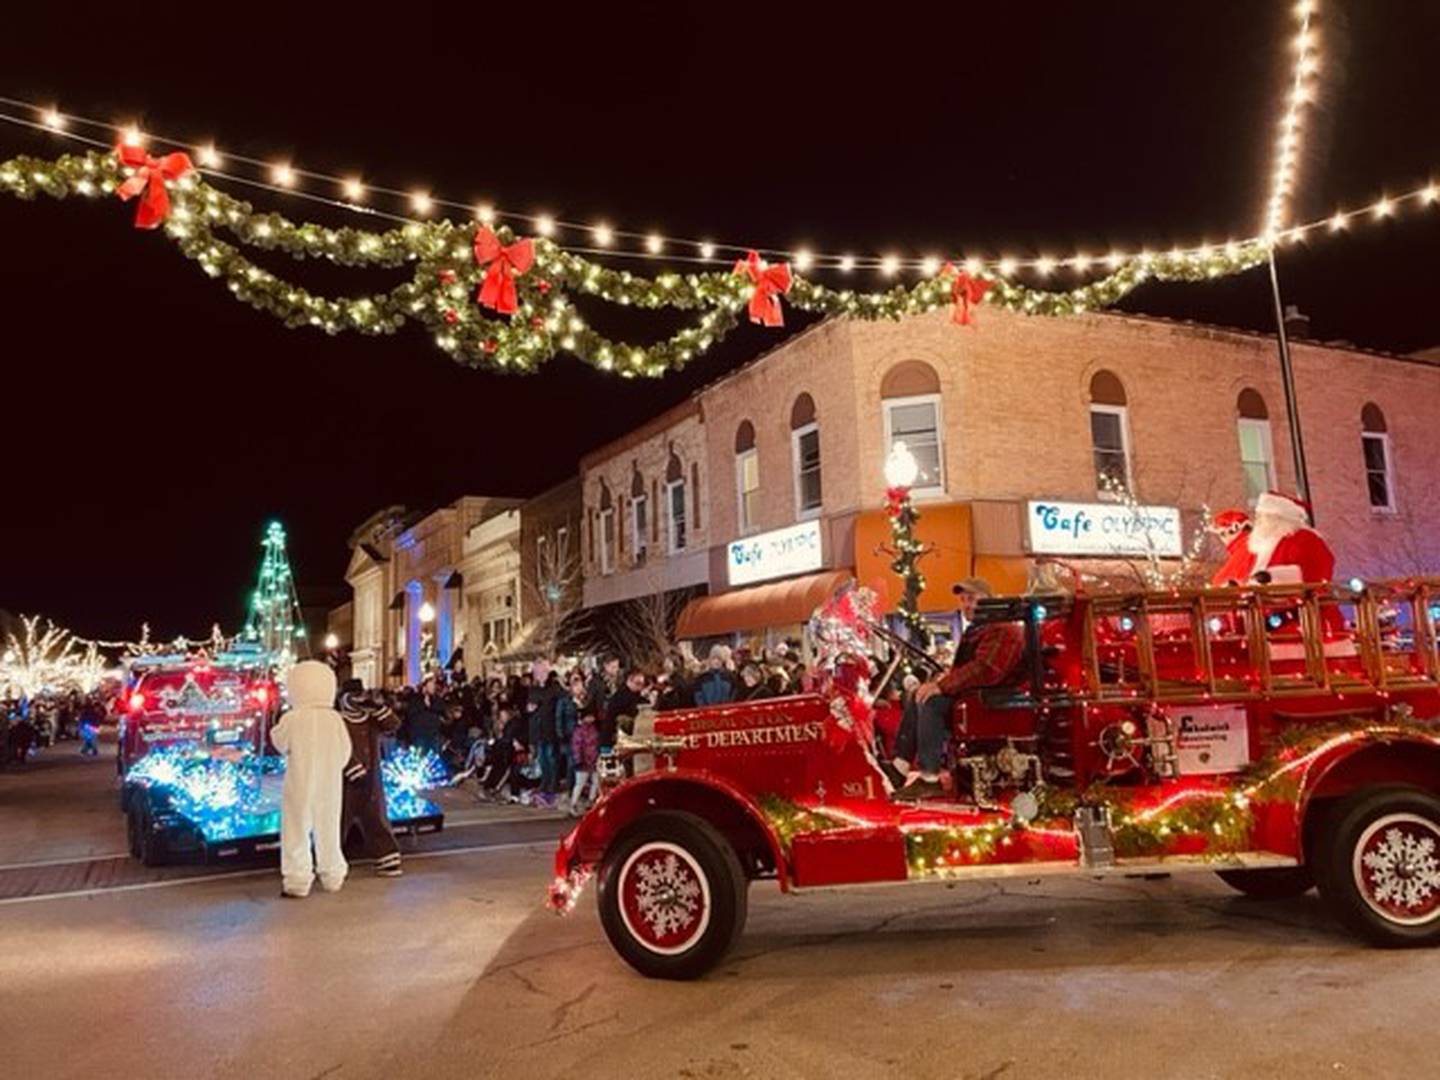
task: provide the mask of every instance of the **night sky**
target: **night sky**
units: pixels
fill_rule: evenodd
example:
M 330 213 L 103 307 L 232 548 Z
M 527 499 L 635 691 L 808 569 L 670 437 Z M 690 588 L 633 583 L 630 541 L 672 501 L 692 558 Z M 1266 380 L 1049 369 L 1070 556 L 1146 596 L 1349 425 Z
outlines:
M 1219 241 L 1258 230 L 1295 27 L 1286 2 L 874 5 L 715 4 L 362 6 L 219 4 L 35 5 L 8 14 L 0 58 L 0 93 L 269 159 L 513 209 L 770 247 L 1029 256 Z M 455 365 L 417 327 L 380 340 L 291 330 L 237 302 L 159 236 L 136 232 L 116 200 L 0 199 L 5 518 L 0 535 L 0 609 L 47 614 L 85 635 L 132 635 L 145 618 L 164 636 L 239 625 L 267 519 L 284 521 L 300 586 L 341 586 L 351 528 L 392 502 L 426 510 L 466 493 L 525 496 L 573 474 L 579 454 L 623 432 L 779 339 L 750 326 L 681 375 L 643 384 L 600 375 L 562 357 L 531 377 L 492 376 Z M 1440 161 L 1439 3 L 1395 0 L 1320 1 L 1321 98 L 1303 146 L 1298 216 L 1306 220 L 1422 185 Z M 1315 334 L 1401 352 L 1440 343 L 1434 291 L 1440 208 L 1283 253 L 1285 298 L 1311 314 Z M 1142 287 L 1126 309 L 1266 330 L 1271 302 L 1263 273 L 1210 286 Z M 332 293 L 386 286 L 394 276 L 257 259 Z M 0 157 L 72 149 L 60 139 L 0 124 Z M 314 203 L 231 189 L 295 217 L 346 224 Z

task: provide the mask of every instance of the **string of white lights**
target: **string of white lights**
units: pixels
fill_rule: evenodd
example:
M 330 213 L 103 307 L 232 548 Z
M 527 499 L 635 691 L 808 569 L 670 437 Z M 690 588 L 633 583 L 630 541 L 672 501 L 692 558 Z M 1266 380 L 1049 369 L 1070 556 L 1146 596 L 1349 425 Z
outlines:
M 1261 236 L 1271 244 L 1285 230 L 1290 210 L 1290 199 L 1295 189 L 1305 105 L 1313 98 L 1312 80 L 1320 68 L 1316 52 L 1316 32 L 1311 28 L 1316 9 L 1316 0 L 1300 0 L 1293 8 L 1299 31 L 1293 41 L 1295 56 L 1291 79 L 1279 128 L 1275 162 Z
M 1218 250 L 1234 255 L 1243 245 L 1259 241 L 1282 246 L 1320 232 L 1340 232 L 1353 224 L 1394 218 L 1408 205 L 1432 207 L 1440 202 L 1440 187 L 1434 180 L 1399 194 L 1383 194 L 1367 205 L 1286 227 L 1269 227 L 1264 234 L 1214 244 L 1170 248 L 1165 254 L 1172 258 L 1206 259 Z M 533 223 L 549 221 L 549 230 L 536 230 L 552 237 L 558 229 L 571 229 L 590 234 L 591 243 L 565 244 L 566 251 L 586 255 L 714 265 L 720 251 L 741 252 L 735 245 L 708 245 L 692 254 L 674 248 L 682 243 L 707 244 L 668 238 L 637 252 L 613 246 L 617 238 L 640 236 L 603 226 L 587 227 L 525 215 L 478 212 L 482 209 L 435 198 L 427 210 L 441 205 L 473 213 L 479 220 L 509 218 Z M 277 194 L 289 196 L 399 224 L 416 224 L 420 219 L 294 187 L 296 176 L 334 181 L 324 174 L 294 170 L 264 180 L 224 168 L 220 154 L 207 144 L 198 146 L 156 137 L 162 144 L 195 150 L 200 170 L 212 177 Z M 1134 258 L 1145 262 L 1161 253 L 1142 248 L 1137 252 L 1112 251 L 1100 257 L 1078 253 L 1065 257 L 962 259 L 959 264 L 970 274 L 1010 277 L 1023 270 L 1043 276 L 1063 269 L 1082 274 L 1092 271 L 1114 270 Z M 889 278 L 909 270 L 933 277 L 943 264 L 937 256 L 909 260 L 892 255 L 863 257 L 757 249 L 772 257 L 792 261 L 796 270 L 874 270 Z M 0 121 L 55 134 L 99 149 L 112 149 L 115 139 L 103 140 L 71 129 L 75 126 L 86 126 L 119 136 L 122 141 L 140 144 L 148 137 L 133 126 L 117 125 L 41 109 L 38 120 L 0 110 Z M 1281 131 L 1298 132 L 1299 107 L 1308 97 L 1308 80 L 1315 70 L 1313 63 L 1296 63 L 1297 86 L 1307 91 L 1301 98 L 1291 93 Z M 1313 61 L 1313 33 L 1308 22 L 1314 11 L 1314 0 L 1305 0 L 1295 9 L 1302 22 L 1302 37 L 1296 40 L 1296 49 Z M 1282 200 L 1273 222 L 1284 221 L 1285 197 L 1293 190 L 1295 141 L 1284 142 L 1293 151 L 1280 157 L 1288 182 L 1277 190 Z M 262 168 L 274 167 L 253 158 L 227 154 L 229 160 Z M 0 95 L 0 104 L 32 106 Z M 372 188 L 380 193 L 403 194 L 387 188 Z
M 137 125 L 110 123 L 0 95 L 0 104 L 29 111 L 38 121 L 0 110 L 0 119 L 91 144 L 110 147 L 116 140 L 137 146 L 151 141 L 190 152 L 198 169 L 212 177 L 407 224 L 430 216 L 441 208 L 456 210 L 484 224 L 507 221 L 525 224 L 534 233 L 551 239 L 568 232 L 580 242 L 561 242 L 566 249 L 581 254 L 705 265 L 741 256 L 753 249 L 768 259 L 790 262 L 797 271 L 831 270 L 843 273 L 869 269 L 891 278 L 907 270 L 927 277 L 938 273 L 945 260 L 939 255 L 907 257 L 893 253 L 864 255 L 815 252 L 807 248 L 783 249 L 623 230 L 602 222 L 588 224 L 558 219 L 550 215 L 501 211 L 491 204 L 468 204 L 442 198 L 423 191 L 404 191 L 295 167 L 290 162 L 270 162 L 234 153 L 221 154 L 212 142 L 196 143 L 141 131 Z M 1114 250 L 1096 255 L 1079 252 L 1061 258 L 1044 254 L 1031 258 L 966 258 L 954 260 L 972 274 L 985 272 L 1007 277 L 1021 270 L 1044 276 L 1063 269 L 1082 275 L 1102 269 L 1113 270 L 1136 257 L 1143 259 L 1155 254 L 1149 247 L 1133 251 Z M 405 200 L 410 216 L 395 215 L 364 204 L 376 195 Z M 302 179 L 332 185 L 343 195 L 339 200 L 300 188 Z M 1169 254 L 1203 257 L 1218 245 L 1203 244 L 1171 248 Z M 267 178 L 263 181 L 225 168 L 227 162 L 249 166 Z M 77 127 L 106 132 L 115 137 L 107 143 L 77 133 Z M 635 241 L 635 249 L 620 246 L 622 241 Z

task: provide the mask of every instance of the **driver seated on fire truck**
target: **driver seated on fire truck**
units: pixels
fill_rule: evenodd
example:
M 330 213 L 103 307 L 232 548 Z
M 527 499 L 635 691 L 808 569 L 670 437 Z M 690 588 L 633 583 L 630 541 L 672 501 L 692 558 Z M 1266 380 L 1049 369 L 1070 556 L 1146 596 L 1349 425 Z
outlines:
M 896 766 L 909 775 L 896 797 L 905 801 L 943 795 L 940 778 L 945 748 L 949 738 L 954 705 L 959 696 L 974 689 L 1005 684 L 1016 671 L 1024 655 L 1024 629 L 1019 622 L 996 622 L 977 625 L 972 621 L 979 601 L 994 594 L 989 584 L 983 578 L 971 577 L 956 584 L 957 608 L 967 625 L 955 648 L 953 664 L 944 674 L 917 687 L 914 696 L 917 709 L 914 768 L 909 761 L 896 761 Z

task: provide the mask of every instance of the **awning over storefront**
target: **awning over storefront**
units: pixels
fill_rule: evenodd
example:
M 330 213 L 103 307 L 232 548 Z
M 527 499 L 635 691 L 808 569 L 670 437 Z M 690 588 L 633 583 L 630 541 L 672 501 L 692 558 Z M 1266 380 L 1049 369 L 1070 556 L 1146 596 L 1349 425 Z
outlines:
M 713 596 L 698 597 L 688 602 L 678 618 L 676 639 L 690 640 L 806 623 L 817 608 L 854 575 L 848 569 L 828 571 L 773 583 L 758 585 Z
M 972 574 L 972 513 L 970 505 L 961 503 L 937 504 L 921 502 L 916 506 L 919 515 L 915 528 L 915 539 L 928 549 L 917 564 L 926 584 L 917 606 L 921 612 L 942 612 L 954 609 L 953 584 Z M 890 519 L 883 510 L 862 513 L 855 524 L 855 557 L 857 582 L 876 591 L 878 608 L 881 613 L 893 613 L 903 592 L 903 583 L 890 567 L 894 557 L 886 550 L 892 542 Z

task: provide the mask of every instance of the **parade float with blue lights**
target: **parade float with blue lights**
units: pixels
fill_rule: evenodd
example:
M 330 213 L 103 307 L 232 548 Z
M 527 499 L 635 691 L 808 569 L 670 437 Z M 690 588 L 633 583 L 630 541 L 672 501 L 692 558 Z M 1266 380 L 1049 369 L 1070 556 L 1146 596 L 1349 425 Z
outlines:
M 305 652 L 306 638 L 281 524 L 271 523 L 264 534 L 262 561 L 245 628 L 237 637 L 216 642 L 217 650 L 144 650 L 131 656 L 119 735 L 122 796 L 131 853 L 148 864 L 189 859 L 223 859 L 275 850 L 279 846 L 281 794 L 286 762 L 270 742 L 269 731 L 283 711 L 283 673 Z M 380 770 L 388 817 L 392 825 L 414 834 L 443 828 L 443 811 L 425 793 L 449 783 L 448 769 L 437 752 L 402 746 L 385 755 Z

